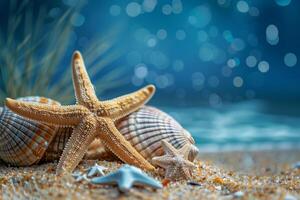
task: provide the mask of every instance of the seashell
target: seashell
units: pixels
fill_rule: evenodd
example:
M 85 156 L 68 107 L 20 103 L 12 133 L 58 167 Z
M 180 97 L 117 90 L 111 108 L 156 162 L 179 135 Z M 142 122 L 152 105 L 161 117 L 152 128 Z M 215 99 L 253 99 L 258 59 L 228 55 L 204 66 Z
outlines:
M 154 157 L 163 155 L 164 153 L 163 149 L 160 142 L 164 139 L 166 140 L 176 148 L 178 149 L 188 143 L 191 144 L 191 149 L 189 153 L 189 160 L 192 161 L 194 160 L 198 153 L 198 149 L 195 145 L 194 146 L 195 142 L 190 133 L 186 130 L 173 118 L 167 114 L 160 110 L 153 107 L 147 106 L 142 107 L 142 108 L 117 122 L 116 126 L 123 135 L 141 155 L 145 158 L 150 161 Z
M 42 158 L 43 163 L 44 162 L 48 162 L 51 161 L 58 160 L 62 154 L 65 147 L 68 141 L 71 136 L 73 129 L 74 128 L 64 127 L 59 127 L 57 130 L 55 135 L 53 139 L 49 145 Z
M 60 127 L 30 120 L 16 114 L 6 107 L 0 107 L 0 159 L 9 164 L 16 166 L 27 166 L 41 162 L 47 162 L 57 160 L 59 159 L 64 149 L 66 144 L 72 133 L 73 129 L 69 127 Z M 100 155 L 102 155 L 101 149 L 103 149 L 103 144 L 95 140 L 89 147 L 89 153 L 85 158 L 95 158 Z M 47 98 L 35 96 L 37 97 L 27 97 L 19 98 L 19 100 L 30 102 L 34 102 L 55 105 L 60 105 L 59 102 Z
M 18 166 L 24 166 L 31 165 L 38 162 L 42 157 L 47 149 L 50 143 L 53 139 L 57 131 L 57 127 L 28 120 L 10 111 L 7 107 L 2 107 L 0 113 L 0 158 L 7 163 Z M 53 105 L 58 105 L 59 103 L 53 100 L 41 97 L 27 97 L 23 98 L 20 98 L 20 100 L 25 101 L 35 102 Z

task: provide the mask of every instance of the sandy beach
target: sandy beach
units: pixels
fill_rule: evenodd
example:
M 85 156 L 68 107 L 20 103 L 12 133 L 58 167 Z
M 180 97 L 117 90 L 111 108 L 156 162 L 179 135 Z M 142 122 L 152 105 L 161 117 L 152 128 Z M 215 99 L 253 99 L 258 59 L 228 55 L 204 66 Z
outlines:
M 295 163 L 300 161 L 300 150 L 281 150 L 279 151 L 252 151 L 201 153 L 196 162 L 197 168 L 194 170 L 192 179 L 187 181 L 171 182 L 166 181 L 156 172 L 148 174 L 163 182 L 164 188 L 160 190 L 154 190 L 149 188 L 135 187 L 128 194 L 120 193 L 116 187 L 112 186 L 104 186 L 91 184 L 86 181 L 76 182 L 72 176 L 66 176 L 58 180 L 55 176 L 55 171 L 56 163 L 48 163 L 27 167 L 11 167 L 0 164 L 0 175 L 1 195 L 2 199 L 184 199 L 282 199 L 291 200 L 300 198 L 300 168 L 295 167 Z M 107 161 L 85 160 L 78 166 L 77 171 L 83 171 L 94 164 L 95 162 L 108 168 L 107 173 L 115 170 L 123 164 L 117 161 L 111 162 Z

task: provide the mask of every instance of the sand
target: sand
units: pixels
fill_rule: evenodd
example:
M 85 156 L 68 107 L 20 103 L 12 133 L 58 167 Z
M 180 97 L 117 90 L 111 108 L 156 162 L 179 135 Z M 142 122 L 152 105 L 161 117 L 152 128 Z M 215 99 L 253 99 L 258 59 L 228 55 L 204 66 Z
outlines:
M 55 172 L 56 163 L 49 163 L 28 167 L 10 167 L 0 164 L 0 181 L 1 189 L 0 191 L 2 199 L 156 199 L 154 200 L 163 199 L 284 199 L 289 200 L 296 199 L 300 199 L 300 170 L 293 166 L 297 161 L 300 161 L 300 151 L 296 150 L 272 151 L 209 153 L 201 153 L 196 162 L 197 168 L 194 170 L 192 179 L 187 181 L 171 182 L 166 181 L 156 173 L 149 174 L 163 182 L 164 188 L 160 190 L 154 190 L 149 188 L 135 187 L 128 194 L 120 193 L 116 187 L 112 186 L 104 186 L 91 184 L 86 181 L 76 182 L 74 178 L 70 176 L 66 176 L 61 179 L 57 179 L 54 174 Z M 115 170 L 123 164 L 117 161 L 113 162 L 92 160 L 82 161 L 77 170 L 82 171 L 97 162 L 98 164 L 110 168 L 107 172 Z

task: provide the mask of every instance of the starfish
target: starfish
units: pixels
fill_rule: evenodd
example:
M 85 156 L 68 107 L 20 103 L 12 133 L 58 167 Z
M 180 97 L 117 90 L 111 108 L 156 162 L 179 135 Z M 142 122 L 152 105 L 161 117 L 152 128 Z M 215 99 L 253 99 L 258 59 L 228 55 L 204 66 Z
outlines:
M 73 173 L 72 175 L 75 179 L 76 182 L 80 182 L 84 180 L 86 181 L 90 181 L 89 180 L 86 174 L 85 173 L 75 172 L 77 173 Z
M 107 170 L 107 168 L 99 165 L 96 163 L 94 163 L 96 164 L 88 169 L 87 170 L 87 177 L 91 177 L 96 176 L 98 175 L 103 176 L 105 175 L 103 171 L 106 170 Z
M 125 162 L 147 170 L 151 170 L 155 169 L 147 160 L 142 157 L 122 135 L 115 126 L 114 122 L 119 119 L 135 111 L 147 102 L 151 98 L 155 91 L 155 87 L 150 85 L 130 94 L 122 96 L 112 100 L 102 101 L 98 100 L 96 94 L 85 67 L 83 59 L 79 51 L 75 51 L 72 60 L 72 68 L 73 82 L 77 103 L 74 105 L 63 106 L 57 105 L 48 105 L 19 101 L 7 98 L 6 104 L 11 110 L 24 117 L 45 123 L 61 126 L 68 126 L 73 127 L 73 131 L 59 160 L 56 172 L 59 175 L 72 172 L 83 157 L 90 143 L 96 138 L 100 138 L 103 143 L 118 157 Z
M 146 174 L 141 171 L 140 169 L 133 166 L 128 165 L 124 165 L 124 166 L 120 168 L 115 172 L 108 174 L 107 176 L 99 177 L 91 179 L 91 183 L 98 184 L 115 184 L 118 186 L 119 190 L 123 192 L 127 192 L 135 185 L 149 186 L 153 188 L 158 189 L 162 188 L 162 187 L 161 183 L 154 179 L 150 177 Z
M 185 144 L 182 148 L 178 150 L 165 140 L 162 140 L 162 146 L 165 152 L 165 155 L 152 158 L 152 163 L 161 167 L 165 169 L 165 178 L 171 180 L 186 179 L 191 177 L 191 170 L 196 167 L 193 163 L 188 160 L 188 157 L 190 149 L 190 144 Z

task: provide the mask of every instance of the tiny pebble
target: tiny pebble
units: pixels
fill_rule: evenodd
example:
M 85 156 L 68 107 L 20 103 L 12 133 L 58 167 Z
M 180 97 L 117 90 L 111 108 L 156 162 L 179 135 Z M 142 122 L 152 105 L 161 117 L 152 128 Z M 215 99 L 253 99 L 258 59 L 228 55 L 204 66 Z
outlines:
M 291 195 L 287 194 L 284 199 L 285 200 L 297 200 L 296 197 L 295 197 Z
M 163 179 L 162 181 L 162 185 L 165 187 L 167 187 L 169 185 L 170 181 L 169 179 Z
M 190 181 L 186 183 L 189 185 L 196 186 L 202 186 L 200 183 L 192 181 Z
M 238 191 L 234 193 L 234 197 L 239 198 L 243 197 L 244 196 L 244 192 L 240 191 Z

